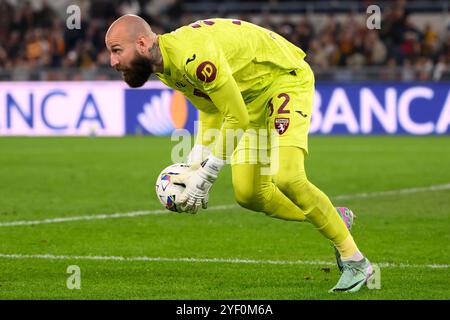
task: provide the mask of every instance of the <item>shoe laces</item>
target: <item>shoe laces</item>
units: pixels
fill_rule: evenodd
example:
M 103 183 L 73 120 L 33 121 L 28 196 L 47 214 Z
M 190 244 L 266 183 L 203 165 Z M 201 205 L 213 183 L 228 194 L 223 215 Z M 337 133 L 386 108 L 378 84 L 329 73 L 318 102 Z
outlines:
M 355 276 L 360 272 L 360 270 L 359 268 L 348 263 L 347 263 L 343 265 L 343 272 L 347 271 L 351 273 L 354 277 Z

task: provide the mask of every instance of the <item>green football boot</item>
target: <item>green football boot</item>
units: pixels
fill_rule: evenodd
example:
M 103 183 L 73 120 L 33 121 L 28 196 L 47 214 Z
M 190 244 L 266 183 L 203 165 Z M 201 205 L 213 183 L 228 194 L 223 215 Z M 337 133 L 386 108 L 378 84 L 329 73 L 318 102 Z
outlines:
M 358 261 L 342 261 L 343 268 L 342 274 L 338 282 L 329 292 L 354 292 L 358 291 L 367 283 L 374 272 L 373 268 L 371 264 L 367 258 L 363 258 L 362 260 Z

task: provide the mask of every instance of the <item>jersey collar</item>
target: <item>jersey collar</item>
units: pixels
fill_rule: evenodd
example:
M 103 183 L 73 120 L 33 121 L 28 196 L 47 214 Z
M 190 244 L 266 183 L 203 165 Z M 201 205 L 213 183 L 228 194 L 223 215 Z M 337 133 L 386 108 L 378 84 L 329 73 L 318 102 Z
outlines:
M 159 35 L 158 38 L 158 44 L 162 55 L 163 65 L 163 69 L 164 67 L 163 73 L 158 73 L 155 75 L 162 76 L 170 76 L 171 73 L 169 65 L 170 65 L 170 61 L 164 46 L 163 35 Z

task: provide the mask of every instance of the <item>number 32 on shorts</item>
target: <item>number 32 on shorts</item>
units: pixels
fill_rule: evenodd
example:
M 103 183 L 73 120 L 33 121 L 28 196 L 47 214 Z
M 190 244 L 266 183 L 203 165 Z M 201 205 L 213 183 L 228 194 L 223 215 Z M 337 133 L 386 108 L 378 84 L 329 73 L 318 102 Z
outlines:
M 290 96 L 286 93 L 281 93 L 276 97 L 283 100 L 281 104 L 277 110 L 277 114 L 289 114 L 291 110 L 287 110 L 285 109 L 290 100 Z M 269 111 L 269 117 L 271 117 L 273 115 L 274 111 L 273 99 L 272 97 L 269 101 L 268 105 Z

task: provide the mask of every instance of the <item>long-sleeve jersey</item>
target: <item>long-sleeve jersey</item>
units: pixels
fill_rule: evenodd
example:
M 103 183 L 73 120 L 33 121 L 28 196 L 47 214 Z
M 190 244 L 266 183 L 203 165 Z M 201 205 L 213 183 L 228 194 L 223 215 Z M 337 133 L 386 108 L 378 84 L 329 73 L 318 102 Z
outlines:
M 230 155 L 225 146 L 226 130 L 245 129 L 249 127 L 260 128 L 265 126 L 266 106 L 250 104 L 256 97 L 262 94 L 279 75 L 300 68 L 306 54 L 302 50 L 274 32 L 244 21 L 228 19 L 211 19 L 200 21 L 180 28 L 170 33 L 160 35 L 158 39 L 163 59 L 164 69 L 162 73 L 156 73 L 157 77 L 168 86 L 183 93 L 200 112 L 200 129 L 198 133 L 201 143 L 206 145 L 212 142 L 204 139 L 203 134 L 207 129 L 216 128 L 222 131 L 213 151 L 214 156 L 224 159 Z

